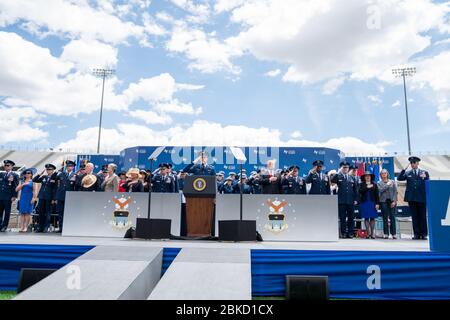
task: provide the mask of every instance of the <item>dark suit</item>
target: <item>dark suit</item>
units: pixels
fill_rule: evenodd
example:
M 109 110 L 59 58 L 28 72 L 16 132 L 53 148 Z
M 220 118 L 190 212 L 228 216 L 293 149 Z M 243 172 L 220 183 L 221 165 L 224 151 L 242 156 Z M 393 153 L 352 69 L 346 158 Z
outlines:
M 57 181 L 57 174 L 55 171 L 51 176 L 45 175 L 38 175 L 33 178 L 33 182 L 41 184 L 41 187 L 39 191 L 38 195 L 39 203 L 38 201 L 39 223 L 38 232 L 47 232 L 48 227 L 50 226 L 50 222 L 52 209 L 52 201 L 56 199 Z
M 306 183 L 311 184 L 311 188 L 310 189 L 309 194 L 320 195 L 330 195 L 331 191 L 330 190 L 330 183 L 327 175 L 323 173 L 319 173 L 315 172 L 317 173 L 309 173 L 305 180 Z
M 267 171 L 267 169 L 261 171 L 261 178 L 260 182 L 261 188 L 261 193 L 264 194 L 280 194 L 281 192 L 281 177 L 279 174 L 275 174 L 273 170 L 271 174 L 268 169 Z M 274 182 L 270 182 L 270 177 L 275 177 L 278 179 Z
M 426 214 L 426 196 L 425 181 L 430 179 L 427 171 L 421 169 L 417 169 L 417 175 L 411 170 L 406 172 L 403 169 L 397 179 L 399 181 L 406 181 L 406 188 L 404 200 L 408 202 L 409 209 L 411 214 L 413 225 L 413 229 L 415 237 L 426 237 L 428 233 Z
M 90 174 L 97 176 L 97 181 L 91 186 L 88 188 L 86 188 L 82 186 L 82 182 L 83 178 L 87 175 L 87 173 L 83 173 L 76 176 L 75 183 L 74 187 L 75 187 L 74 191 L 102 191 L 101 184 L 104 178 L 102 175 L 97 175 L 93 173 Z
M 261 177 L 257 175 L 258 176 L 251 176 L 248 180 L 248 185 L 251 187 L 253 195 L 254 194 L 261 194 Z
M 19 183 L 19 177 L 16 173 L 12 172 L 6 173 L 8 172 L 0 172 L 0 229 L 7 228 L 9 223 L 12 202 L 12 198 L 17 198 L 18 193 L 15 190 Z M 10 178 L 13 181 L 9 181 Z
M 63 226 L 64 211 L 66 192 L 75 190 L 76 175 L 73 171 L 69 173 L 65 172 L 58 172 L 56 179 L 57 179 L 57 187 L 56 191 L 55 200 L 57 200 L 56 207 L 56 213 L 58 214 L 59 226 L 60 231 L 62 230 Z
M 349 236 L 353 236 L 354 230 L 354 202 L 358 200 L 358 187 L 354 177 L 350 176 L 349 174 L 345 175 L 341 173 L 338 173 L 331 177 L 331 182 L 337 184 L 338 188 L 338 208 L 340 224 L 340 231 L 342 236 L 348 235 Z

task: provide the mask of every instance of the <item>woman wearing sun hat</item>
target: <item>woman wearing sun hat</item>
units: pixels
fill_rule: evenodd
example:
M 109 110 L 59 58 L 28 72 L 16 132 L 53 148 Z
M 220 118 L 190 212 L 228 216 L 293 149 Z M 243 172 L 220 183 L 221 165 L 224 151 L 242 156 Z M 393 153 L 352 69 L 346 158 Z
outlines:
M 19 192 L 18 200 L 19 198 L 18 207 L 20 215 L 19 220 L 19 232 L 27 232 L 29 226 L 31 222 L 31 216 L 37 197 L 37 190 L 36 185 L 32 182 L 33 175 L 38 171 L 34 168 L 29 168 L 22 171 L 21 176 L 22 179 L 20 183 L 16 188 L 16 192 Z
M 379 202 L 379 193 L 377 185 L 374 181 L 376 176 L 372 173 L 367 171 L 361 177 L 361 181 L 359 191 L 359 197 L 360 201 L 359 206 L 359 211 L 362 218 L 364 218 L 365 225 L 368 232 L 368 238 L 375 239 L 375 220 L 378 216 Z
M 140 170 L 137 168 L 130 168 L 127 173 L 128 180 L 121 186 L 128 192 L 144 192 L 144 186 L 141 180 L 140 179 Z

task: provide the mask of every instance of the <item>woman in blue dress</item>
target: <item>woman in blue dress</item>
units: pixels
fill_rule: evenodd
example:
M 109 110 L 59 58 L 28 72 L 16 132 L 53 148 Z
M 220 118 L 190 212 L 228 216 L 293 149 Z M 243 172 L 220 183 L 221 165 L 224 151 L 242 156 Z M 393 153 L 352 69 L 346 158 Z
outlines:
M 359 194 L 360 203 L 359 204 L 359 209 L 362 218 L 364 218 L 365 225 L 368 232 L 367 238 L 375 239 L 375 220 L 378 216 L 379 202 L 379 194 L 377 185 L 374 181 L 376 176 L 370 172 L 365 172 L 361 179 Z
M 31 216 L 36 200 L 36 187 L 32 181 L 33 173 L 33 169 L 27 169 L 22 172 L 22 179 L 20 184 L 16 189 L 17 192 L 20 192 L 19 197 L 18 207 L 20 215 L 19 220 L 19 232 L 27 232 L 29 226 L 31 222 Z

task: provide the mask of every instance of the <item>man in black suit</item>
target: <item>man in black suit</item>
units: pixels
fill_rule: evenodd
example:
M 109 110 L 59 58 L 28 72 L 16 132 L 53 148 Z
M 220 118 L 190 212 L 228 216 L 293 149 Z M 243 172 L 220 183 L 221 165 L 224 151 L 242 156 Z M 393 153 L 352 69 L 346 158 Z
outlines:
M 267 167 L 262 169 L 261 170 L 261 178 L 260 182 L 262 194 L 281 194 L 281 177 L 279 173 L 275 170 L 275 166 L 276 160 L 272 159 L 267 161 Z
M 427 236 L 428 232 L 426 216 L 426 196 L 425 181 L 429 179 L 429 173 L 426 171 L 419 168 L 420 158 L 413 156 L 407 159 L 410 163 L 406 169 L 402 170 L 397 179 L 399 181 L 406 181 L 406 188 L 404 200 L 408 202 L 409 209 L 411 214 L 413 224 L 414 240 L 418 240 L 420 239 L 427 240 Z M 411 170 L 406 170 L 410 167 L 411 165 Z

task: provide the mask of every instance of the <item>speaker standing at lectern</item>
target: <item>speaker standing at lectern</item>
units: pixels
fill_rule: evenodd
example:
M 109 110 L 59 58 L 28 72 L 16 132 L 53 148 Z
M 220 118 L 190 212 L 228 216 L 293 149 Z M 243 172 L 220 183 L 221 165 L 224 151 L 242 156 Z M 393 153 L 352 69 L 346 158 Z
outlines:
M 197 158 L 183 170 L 185 172 L 189 174 L 198 175 L 210 175 L 215 176 L 216 174 L 215 170 L 213 166 L 208 164 L 208 153 L 203 151 L 200 151 Z

